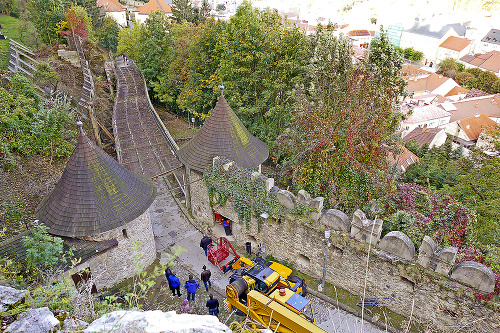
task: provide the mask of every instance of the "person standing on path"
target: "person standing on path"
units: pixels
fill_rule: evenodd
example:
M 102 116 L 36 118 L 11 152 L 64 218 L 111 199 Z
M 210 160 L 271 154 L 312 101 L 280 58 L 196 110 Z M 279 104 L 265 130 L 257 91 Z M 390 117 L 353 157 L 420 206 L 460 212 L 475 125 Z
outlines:
M 191 310 L 189 305 L 189 301 L 186 299 L 184 299 L 182 304 L 181 305 L 181 312 L 184 313 L 191 313 Z
M 185 282 L 185 284 L 184 286 L 187 292 L 187 300 L 189 301 L 191 297 L 192 302 L 193 301 L 195 300 L 195 293 L 199 286 L 199 284 L 195 279 L 194 281 L 193 276 L 191 273 L 189 276 L 189 280 Z
M 209 244 L 211 244 L 213 240 L 205 235 L 204 235 L 200 242 L 200 247 L 202 247 L 205 252 L 205 255 L 208 256 L 208 252 L 207 252 Z
M 207 269 L 205 265 L 203 267 L 203 271 L 201 274 L 201 279 L 203 282 L 207 292 L 208 292 L 208 286 L 212 287 L 211 286 L 211 282 L 210 280 L 211 274 L 210 270 Z
M 219 303 L 217 299 L 212 297 L 214 296 L 211 293 L 209 296 L 210 299 L 207 301 L 206 306 L 209 310 L 209 314 L 218 317 L 219 307 Z
M 224 218 L 222 222 L 222 225 L 225 231 L 226 236 L 228 236 L 232 235 L 231 229 L 230 222 L 227 218 Z
M 168 278 L 170 288 L 172 292 L 173 296 L 175 296 L 175 291 L 177 291 L 177 297 L 179 297 L 183 294 L 180 293 L 180 281 L 178 277 L 172 272 L 170 276 Z
M 165 269 L 165 278 L 167 279 L 168 285 L 169 288 L 172 289 L 172 286 L 170 284 L 170 280 L 167 278 L 171 277 L 169 276 L 172 275 L 172 270 L 171 272 L 170 268 L 166 268 L 168 269 Z

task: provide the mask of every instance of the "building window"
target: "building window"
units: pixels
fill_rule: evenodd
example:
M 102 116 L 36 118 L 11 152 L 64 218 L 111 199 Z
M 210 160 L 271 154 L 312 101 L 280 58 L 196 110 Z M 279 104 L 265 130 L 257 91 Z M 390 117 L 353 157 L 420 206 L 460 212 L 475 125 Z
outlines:
M 412 164 L 411 163 L 409 159 L 406 159 L 406 161 L 408 165 L 408 166 Z
M 400 166 L 403 172 L 405 172 L 405 167 L 402 165 Z
M 410 158 L 413 164 L 415 162 L 414 158 L 412 157 L 414 156 L 410 156 Z
M 127 239 L 128 239 L 128 235 L 126 229 L 122 229 L 122 233 L 124 238 Z

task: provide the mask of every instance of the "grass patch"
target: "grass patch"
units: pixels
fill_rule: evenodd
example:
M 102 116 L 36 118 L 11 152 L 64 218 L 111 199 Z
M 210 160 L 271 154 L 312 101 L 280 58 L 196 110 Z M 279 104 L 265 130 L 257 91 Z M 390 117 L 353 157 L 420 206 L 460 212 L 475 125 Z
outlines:
M 0 15 L 0 23 L 2 27 L 1 32 L 8 39 L 4 40 L 0 40 L 0 69 L 7 69 L 10 55 L 9 39 L 13 39 L 18 42 L 31 49 L 35 49 L 38 44 L 36 37 L 36 32 L 34 27 L 31 22 L 4 15 Z
M 323 294 L 348 306 L 360 312 L 362 307 L 358 307 L 357 304 L 361 298 L 340 287 L 335 286 L 329 283 L 325 283 Z M 384 322 L 393 327 L 400 330 L 405 331 L 408 323 L 408 318 L 389 309 L 383 306 L 378 306 L 373 309 L 371 316 L 374 317 L 379 317 L 379 321 Z M 318 280 L 298 271 L 294 271 L 293 273 L 306 281 L 308 287 L 316 290 L 321 281 Z M 417 333 L 423 331 L 423 327 L 416 323 L 412 320 L 410 331 Z

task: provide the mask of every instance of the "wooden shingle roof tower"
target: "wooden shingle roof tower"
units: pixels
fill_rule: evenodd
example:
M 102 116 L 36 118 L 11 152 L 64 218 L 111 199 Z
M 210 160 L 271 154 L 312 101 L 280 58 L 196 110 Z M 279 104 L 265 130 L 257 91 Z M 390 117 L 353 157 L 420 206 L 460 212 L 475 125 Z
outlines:
M 79 122 L 80 132 L 77 144 L 58 183 L 52 192 L 43 199 L 35 213 L 37 219 L 49 227 L 49 234 L 76 238 L 81 237 L 89 237 L 103 233 L 124 225 L 144 213 L 152 203 L 156 194 L 156 189 L 151 180 L 127 170 L 101 149 L 95 146 L 84 133 Z
M 269 149 L 266 144 L 252 135 L 244 126 L 227 102 L 222 92 L 216 105 L 211 114 L 195 137 L 181 147 L 178 153 L 178 157 L 183 164 L 196 171 L 203 172 L 205 168 L 213 163 L 213 158 L 219 156 L 235 162 L 239 167 L 249 169 L 256 168 L 268 158 L 269 154 Z

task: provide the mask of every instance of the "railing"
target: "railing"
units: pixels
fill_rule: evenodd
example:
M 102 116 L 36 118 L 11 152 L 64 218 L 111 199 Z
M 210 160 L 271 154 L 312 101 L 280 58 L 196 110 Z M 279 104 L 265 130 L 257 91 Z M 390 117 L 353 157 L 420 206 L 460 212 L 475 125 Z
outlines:
M 33 77 L 34 73 L 37 69 L 38 61 L 34 59 L 35 55 L 31 50 L 21 44 L 17 42 L 12 39 L 9 39 L 10 53 L 10 57 L 8 65 L 8 70 L 15 73 L 20 72 L 30 77 Z

